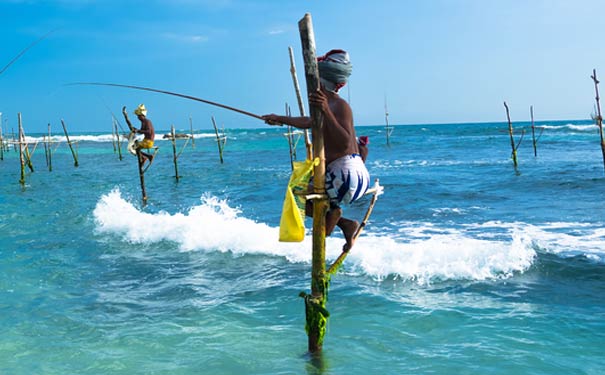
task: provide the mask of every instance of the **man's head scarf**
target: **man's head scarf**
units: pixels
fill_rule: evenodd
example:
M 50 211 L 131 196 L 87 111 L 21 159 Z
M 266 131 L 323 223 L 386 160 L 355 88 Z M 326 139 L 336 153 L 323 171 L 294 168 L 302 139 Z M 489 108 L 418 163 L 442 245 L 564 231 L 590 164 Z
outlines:
M 336 92 L 346 84 L 352 71 L 352 66 L 350 62 L 349 55 L 345 50 L 335 49 L 328 52 L 324 55 L 317 58 L 320 80 L 323 86 L 330 91 Z
M 144 104 L 140 104 L 135 110 L 134 112 L 137 116 L 141 115 L 146 116 L 147 112 L 147 111 Z

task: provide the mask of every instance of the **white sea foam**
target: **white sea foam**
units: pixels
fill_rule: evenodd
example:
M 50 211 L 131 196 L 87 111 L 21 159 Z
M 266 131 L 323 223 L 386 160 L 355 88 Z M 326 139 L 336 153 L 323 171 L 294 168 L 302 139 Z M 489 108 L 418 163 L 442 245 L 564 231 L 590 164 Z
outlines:
M 360 237 L 345 263 L 344 270 L 349 273 L 366 275 L 379 280 L 390 277 L 426 284 L 440 280 L 464 279 L 479 280 L 510 277 L 515 273 L 523 272 L 530 268 L 537 255 L 537 250 L 565 257 L 582 254 L 599 262 L 605 262 L 605 228 L 589 229 L 581 234 L 567 234 L 559 231 L 563 224 L 557 223 L 541 228 L 520 223 L 489 222 L 453 228 L 442 228 L 429 224 L 414 223 L 402 224 L 400 231 L 406 236 L 366 233 Z M 260 254 L 283 257 L 292 262 L 310 262 L 312 241 L 310 233 L 301 243 L 287 243 L 277 242 L 279 229 L 241 216 L 241 212 L 229 206 L 227 202 L 210 196 L 201 197 L 201 202 L 184 213 L 173 213 L 162 212 L 151 214 L 140 210 L 122 197 L 117 189 L 101 197 L 94 210 L 93 214 L 99 233 L 119 234 L 126 241 L 133 243 L 154 243 L 162 241 L 176 242 L 181 251 L 209 251 L 230 252 L 235 255 Z M 326 258 L 331 261 L 338 256 L 344 241 L 339 234 L 326 239 Z
M 86 135 L 69 135 L 70 141 L 75 142 L 97 142 L 102 143 L 107 142 L 111 142 L 115 139 L 113 134 L 107 133 L 108 134 Z M 45 136 L 30 136 L 26 135 L 25 138 L 26 142 L 33 144 L 33 143 L 46 141 Z M 52 134 L 50 138 L 51 142 L 66 142 L 68 138 L 64 135 L 56 134 Z M 206 133 L 198 133 L 194 134 L 194 139 L 215 138 L 216 134 Z M 164 139 L 163 135 L 169 133 L 162 133 L 158 132 L 156 135 L 155 142 L 170 141 L 169 139 Z M 125 138 L 128 134 L 121 133 L 119 138 Z M 137 137 L 142 139 L 142 135 L 138 134 Z
M 569 123 L 571 124 L 561 125 L 547 125 L 537 126 L 543 128 L 546 130 L 550 129 L 553 130 L 570 130 L 580 132 L 593 132 L 597 130 L 598 129 L 596 125 L 597 124 L 579 125 L 573 124 Z

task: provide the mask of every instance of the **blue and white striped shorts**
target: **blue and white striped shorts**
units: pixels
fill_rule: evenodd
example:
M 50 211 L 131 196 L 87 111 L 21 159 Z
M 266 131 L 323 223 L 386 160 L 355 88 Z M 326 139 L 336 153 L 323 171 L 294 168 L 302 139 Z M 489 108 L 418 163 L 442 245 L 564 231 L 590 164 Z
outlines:
M 360 155 L 356 154 L 344 156 L 331 162 L 326 168 L 325 184 L 327 193 L 330 198 L 331 203 L 342 204 L 340 203 L 348 204 L 357 200 L 363 196 L 369 187 L 370 180 L 368 171 Z

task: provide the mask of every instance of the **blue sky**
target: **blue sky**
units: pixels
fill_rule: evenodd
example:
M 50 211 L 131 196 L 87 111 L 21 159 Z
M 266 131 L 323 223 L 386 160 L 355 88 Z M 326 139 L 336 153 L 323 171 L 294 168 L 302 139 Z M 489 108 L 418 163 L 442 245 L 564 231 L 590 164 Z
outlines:
M 199 103 L 153 93 L 114 88 L 65 85 L 74 82 L 109 82 L 144 86 L 174 91 L 237 107 L 260 115 L 271 112 L 282 113 L 287 102 L 297 114 L 296 100 L 289 70 L 288 46 L 294 47 L 299 79 L 305 90 L 298 21 L 308 12 L 312 16 L 318 55 L 332 48 L 342 48 L 350 52 L 354 70 L 349 83 L 340 93 L 351 102 L 356 125 L 384 125 L 384 102 L 388 102 L 390 124 L 409 124 L 506 121 L 503 100 L 510 105 L 512 121 L 528 121 L 530 104 L 534 106 L 535 120 L 588 119 L 594 107 L 594 87 L 590 77 L 593 67 L 605 79 L 605 35 L 602 21 L 605 16 L 605 2 L 596 0 L 459 0 L 377 1 L 159 0 L 137 1 L 91 0 L 0 0 L 0 70 L 21 51 L 45 33 L 57 29 L 0 75 L 0 109 L 5 133 L 17 125 L 17 113 L 21 111 L 26 132 L 42 132 L 50 122 L 54 132 L 60 132 L 63 118 L 71 131 L 110 131 L 112 112 L 118 115 L 124 104 L 131 111 L 144 102 L 157 129 L 188 129 L 190 115 L 197 130 L 211 128 L 211 115 L 227 128 L 263 127 L 262 121 Z

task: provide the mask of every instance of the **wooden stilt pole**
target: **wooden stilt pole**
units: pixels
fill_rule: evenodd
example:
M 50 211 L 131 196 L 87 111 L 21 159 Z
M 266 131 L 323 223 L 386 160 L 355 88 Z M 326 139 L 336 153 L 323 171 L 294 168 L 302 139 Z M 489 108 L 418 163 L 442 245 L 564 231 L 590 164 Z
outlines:
M 313 158 L 319 158 L 319 164 L 314 167 L 314 193 L 322 197 L 313 201 L 313 234 L 311 295 L 305 296 L 306 312 L 306 322 L 308 337 L 308 348 L 311 353 L 318 353 L 322 350 L 328 314 L 325 308 L 328 293 L 329 277 L 325 271 L 326 214 L 328 209 L 328 200 L 325 191 L 325 155 L 323 131 L 323 114 L 320 109 L 314 106 L 310 106 L 310 114 L 312 121 Z M 315 42 L 311 16 L 308 12 L 298 23 L 301 40 L 308 94 L 315 92 L 320 88 Z
M 385 97 L 385 106 L 384 104 L 385 110 L 385 125 L 387 146 L 390 146 L 390 137 L 392 130 L 392 129 L 389 125 L 388 117 L 389 115 L 387 107 L 386 95 Z
M 74 159 L 74 166 L 77 167 L 79 166 L 77 155 L 77 154 L 74 150 L 67 131 L 66 126 L 63 119 L 61 119 L 61 122 L 67 142 L 70 148 L 72 155 Z
M 531 127 L 532 133 L 532 141 L 534 152 L 534 156 L 537 157 L 537 141 L 535 135 L 534 117 L 533 110 L 533 106 L 530 106 Z
M 296 159 L 296 148 L 294 144 L 293 136 L 292 131 L 293 131 L 293 127 L 289 125 L 287 127 L 287 132 L 288 130 L 287 136 L 289 147 L 289 151 L 291 163 L 291 170 L 293 170 L 294 162 Z M 286 116 L 290 117 L 291 113 L 289 105 L 288 106 L 287 102 L 285 106 Z
M 19 127 L 20 125 L 19 142 L 19 146 L 22 151 L 23 149 L 24 159 L 24 163 L 27 165 L 31 172 L 34 172 L 34 169 L 33 164 L 31 159 L 31 155 L 29 151 L 29 147 L 27 141 L 26 143 L 23 127 L 21 120 L 21 116 L 19 116 L 20 122 Z
M 19 142 L 18 143 L 19 147 L 20 167 L 20 179 L 19 181 L 21 185 L 25 185 L 25 163 L 23 151 L 23 146 L 21 141 L 22 135 L 22 126 L 21 113 L 18 113 L 19 138 Z
M 215 130 L 217 143 L 219 154 L 221 164 L 223 164 L 223 145 L 221 139 L 221 138 L 219 135 L 218 129 L 213 115 L 211 118 Z
M 3 123 L 2 122 L 2 112 L 0 112 L 0 160 L 4 160 L 4 140 L 2 134 Z
M 506 102 L 504 102 L 504 106 L 505 106 L 508 123 L 508 126 L 510 139 L 512 151 L 512 157 L 515 169 L 518 165 L 517 154 L 517 149 L 515 145 L 513 133 L 513 129 L 512 124 L 510 118 L 509 108 Z
M 190 127 L 191 134 L 192 148 L 195 148 L 195 143 L 194 132 L 192 122 L 192 118 L 190 115 L 189 119 Z
M 119 160 L 122 160 L 123 158 L 121 150 L 121 144 L 120 135 L 117 122 L 114 117 L 113 124 L 116 140 L 117 150 L 119 158 Z
M 596 69 L 593 69 L 593 74 L 591 77 L 594 83 L 596 96 L 595 97 L 596 101 L 597 111 L 596 123 L 599 129 L 600 141 L 603 159 L 604 165 L 605 168 L 605 142 L 602 123 L 602 117 L 600 103 L 600 99 L 599 95 L 598 86 L 599 82 L 597 78 Z
M 114 120 L 112 116 L 112 144 L 114 153 L 118 152 L 117 151 L 116 144 L 115 136 L 116 138 L 115 122 L 115 118 Z
M 138 166 L 140 181 L 142 196 L 143 205 L 145 205 L 147 202 L 148 197 L 147 196 L 145 186 L 144 174 L 145 172 L 143 168 L 143 158 L 141 154 L 141 149 L 137 148 L 136 153 L 138 164 Z
M 290 65 L 290 70 L 292 77 L 295 90 L 300 113 L 300 116 L 305 116 L 305 110 L 300 90 L 298 79 L 297 77 L 293 51 L 292 47 L 289 47 Z M 312 160 L 313 151 L 312 150 L 312 144 L 310 139 L 308 130 L 304 129 L 305 144 L 307 153 L 307 160 Z
M 49 171 L 52 171 L 52 151 L 51 132 L 51 125 L 49 122 L 48 127 L 48 165 Z
M 177 183 L 179 180 L 178 165 L 177 160 L 178 158 L 176 144 L 176 135 L 174 125 L 172 125 L 171 128 L 172 143 L 173 149 L 173 160 L 175 171 L 175 176 Z

